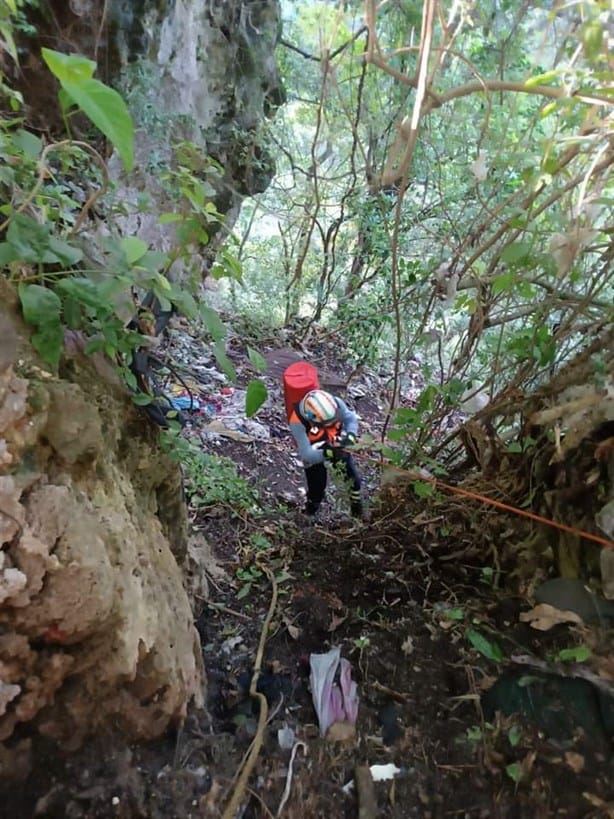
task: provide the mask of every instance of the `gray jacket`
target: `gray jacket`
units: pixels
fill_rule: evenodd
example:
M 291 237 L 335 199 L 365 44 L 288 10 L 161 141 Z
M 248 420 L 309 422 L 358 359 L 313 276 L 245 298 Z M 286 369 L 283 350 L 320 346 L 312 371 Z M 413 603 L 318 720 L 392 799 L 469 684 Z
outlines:
M 300 458 L 305 466 L 310 466 L 324 462 L 324 454 L 323 449 L 312 445 L 309 439 L 306 428 L 302 422 L 290 422 L 290 429 L 297 444 L 298 452 Z M 358 435 L 358 416 L 346 404 L 340 397 L 333 396 L 339 411 L 339 419 L 341 423 L 341 433 Z

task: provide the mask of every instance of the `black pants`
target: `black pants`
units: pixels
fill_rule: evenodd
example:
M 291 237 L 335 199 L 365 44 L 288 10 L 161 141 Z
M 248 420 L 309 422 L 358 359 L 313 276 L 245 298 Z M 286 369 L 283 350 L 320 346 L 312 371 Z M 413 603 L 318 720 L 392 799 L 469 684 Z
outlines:
M 327 471 L 325 463 L 321 463 L 306 468 L 305 472 L 307 484 L 307 513 L 315 513 L 324 498 L 327 482 Z M 360 514 L 362 510 L 362 504 L 360 499 L 361 479 L 351 455 L 345 451 L 336 452 L 331 462 L 334 464 L 343 463 L 348 481 L 351 486 L 351 501 L 353 514 Z

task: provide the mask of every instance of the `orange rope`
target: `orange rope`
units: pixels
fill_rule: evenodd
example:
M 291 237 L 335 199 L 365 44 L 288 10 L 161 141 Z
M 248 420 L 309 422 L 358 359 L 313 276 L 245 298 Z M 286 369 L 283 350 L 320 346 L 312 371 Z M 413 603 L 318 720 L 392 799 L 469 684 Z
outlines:
M 352 450 L 352 455 L 359 459 L 391 468 L 408 475 L 413 479 L 429 483 L 435 487 L 440 488 L 455 494 L 482 502 L 523 517 L 528 518 L 549 526 L 590 540 L 608 548 L 614 548 L 614 542 L 605 538 L 541 516 L 536 514 L 459 487 L 447 484 L 435 477 L 426 477 L 414 472 L 397 466 L 388 461 L 379 461 L 370 456 L 366 456 Z

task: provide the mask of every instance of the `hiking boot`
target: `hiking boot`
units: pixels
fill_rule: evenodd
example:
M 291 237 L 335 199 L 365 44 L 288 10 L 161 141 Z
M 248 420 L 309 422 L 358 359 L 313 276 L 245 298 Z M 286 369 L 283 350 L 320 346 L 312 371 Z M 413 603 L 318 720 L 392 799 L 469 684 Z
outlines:
M 308 501 L 303 509 L 303 513 L 311 517 L 315 517 L 320 507 L 320 503 L 315 503 Z
M 362 502 L 353 502 L 351 505 L 351 514 L 353 518 L 362 520 L 365 516 L 364 506 L 363 506 Z

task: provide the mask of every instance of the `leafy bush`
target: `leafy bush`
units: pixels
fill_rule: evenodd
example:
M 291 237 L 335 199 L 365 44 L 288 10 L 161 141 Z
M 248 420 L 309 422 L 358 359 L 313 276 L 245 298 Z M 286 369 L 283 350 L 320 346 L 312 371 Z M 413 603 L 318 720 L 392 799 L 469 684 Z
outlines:
M 254 510 L 257 502 L 257 492 L 245 479 L 239 476 L 236 464 L 230 458 L 203 453 L 193 447 L 186 459 L 182 460 L 185 482 L 185 489 L 190 505 L 196 508 L 207 508 L 222 507 L 233 515 L 237 516 Z

